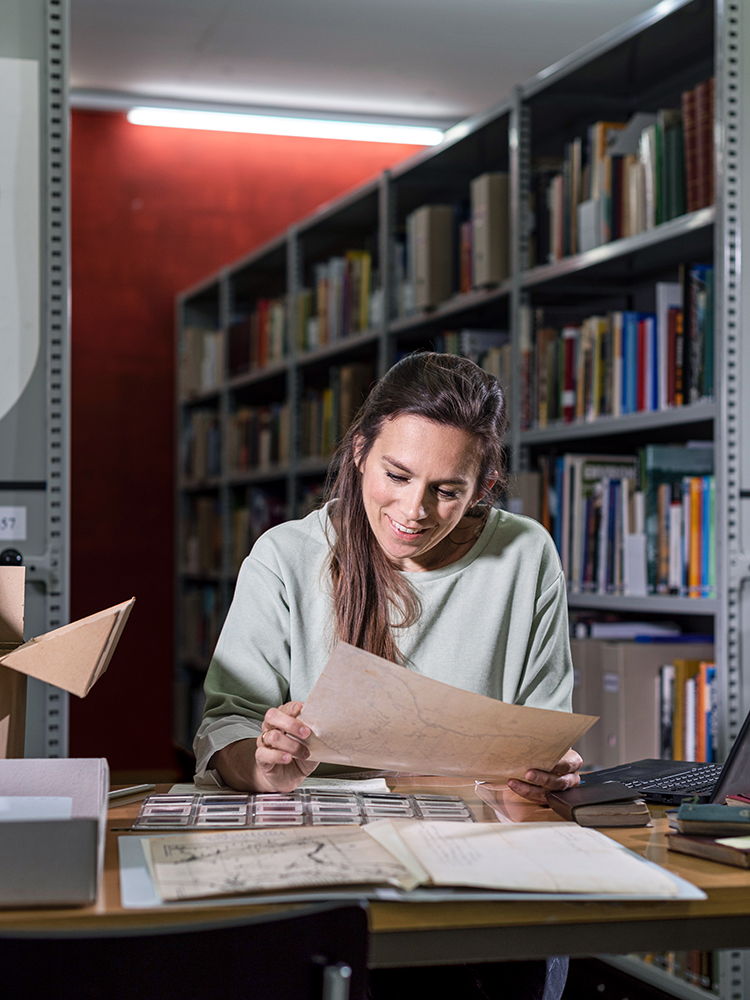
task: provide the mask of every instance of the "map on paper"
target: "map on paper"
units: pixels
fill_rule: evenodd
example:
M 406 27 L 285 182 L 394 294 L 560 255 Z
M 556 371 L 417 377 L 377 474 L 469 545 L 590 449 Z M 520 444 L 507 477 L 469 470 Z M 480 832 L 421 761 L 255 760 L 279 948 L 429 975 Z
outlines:
M 417 886 L 417 880 L 378 843 L 362 834 L 360 826 L 341 829 L 304 827 L 293 829 L 256 830 L 239 832 L 178 835 L 144 841 L 151 872 L 161 898 L 166 901 L 249 892 L 266 892 L 280 889 L 363 884 L 386 884 L 408 889 Z
M 469 777 L 494 781 L 523 776 L 530 767 L 549 770 L 595 721 L 596 717 L 508 704 L 436 681 L 350 645 L 339 642 L 306 701 L 300 717 L 313 731 L 306 743 L 313 760 L 357 766 L 434 775 Z

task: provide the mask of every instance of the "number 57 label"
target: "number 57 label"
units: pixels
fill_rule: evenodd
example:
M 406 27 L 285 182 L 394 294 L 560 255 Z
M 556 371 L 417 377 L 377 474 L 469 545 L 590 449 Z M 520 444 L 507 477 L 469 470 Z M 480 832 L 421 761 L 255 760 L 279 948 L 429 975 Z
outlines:
M 20 507 L 0 506 L 0 541 L 25 541 L 27 537 L 27 507 Z

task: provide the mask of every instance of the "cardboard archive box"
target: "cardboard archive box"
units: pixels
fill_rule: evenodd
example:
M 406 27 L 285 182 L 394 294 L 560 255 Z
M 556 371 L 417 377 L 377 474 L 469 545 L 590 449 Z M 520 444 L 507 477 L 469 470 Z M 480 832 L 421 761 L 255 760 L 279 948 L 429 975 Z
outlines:
M 486 173 L 471 181 L 473 277 L 474 288 L 503 281 L 509 274 L 509 182 L 507 173 Z
M 574 684 L 572 702 L 572 709 L 574 713 L 599 716 L 599 721 L 578 740 L 574 747 L 582 757 L 584 762 L 584 770 L 601 767 L 604 759 L 604 730 L 602 716 L 602 690 L 600 656 L 602 642 L 592 639 L 573 639 L 569 640 L 574 670 Z
M 414 303 L 417 309 L 431 308 L 452 296 L 453 267 L 453 239 L 454 211 L 451 205 L 425 205 L 413 212 L 414 243 L 413 247 Z
M 0 760 L 0 855 L 3 860 L 0 882 L 0 907 L 89 905 L 95 902 L 103 864 L 109 784 L 109 769 L 106 759 L 63 759 Z M 25 817 L 23 807 L 31 797 L 35 800 Z M 47 819 L 40 805 L 48 808 Z

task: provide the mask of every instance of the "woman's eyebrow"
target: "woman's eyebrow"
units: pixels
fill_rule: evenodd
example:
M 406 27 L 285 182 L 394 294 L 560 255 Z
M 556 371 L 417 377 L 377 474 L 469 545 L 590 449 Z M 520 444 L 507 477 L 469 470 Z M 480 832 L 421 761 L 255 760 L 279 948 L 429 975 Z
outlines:
M 382 461 L 387 463 L 412 476 L 413 472 L 407 467 L 400 462 L 387 455 L 382 455 Z M 458 485 L 465 486 L 469 485 L 468 479 L 461 477 L 454 478 L 450 478 L 440 479 L 439 482 L 449 485 Z

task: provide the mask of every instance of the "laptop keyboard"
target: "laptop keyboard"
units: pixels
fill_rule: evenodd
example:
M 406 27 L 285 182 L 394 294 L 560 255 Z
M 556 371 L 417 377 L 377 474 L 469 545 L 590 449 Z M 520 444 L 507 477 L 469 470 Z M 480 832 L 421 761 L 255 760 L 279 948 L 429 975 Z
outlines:
M 645 791 L 655 791 L 680 793 L 686 791 L 697 794 L 702 794 L 711 791 L 723 768 L 722 764 L 705 764 L 699 768 L 693 768 L 689 770 L 650 781 L 636 780 L 628 782 L 622 779 L 622 784 L 631 789 Z

